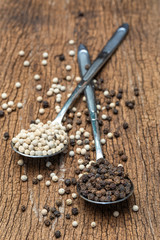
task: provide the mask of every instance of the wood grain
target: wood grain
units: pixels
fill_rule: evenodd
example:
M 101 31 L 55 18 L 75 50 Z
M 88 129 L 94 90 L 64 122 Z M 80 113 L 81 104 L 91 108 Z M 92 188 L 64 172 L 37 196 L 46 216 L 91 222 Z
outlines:
M 7 92 L 9 100 L 23 103 L 24 107 L 9 114 L 5 113 L 5 118 L 0 119 L 0 128 L 1 132 L 0 143 L 0 197 L 1 201 L 0 208 L 0 240 L 18 240 L 55 239 L 54 232 L 59 229 L 62 234 L 61 239 L 96 240 L 104 239 L 109 240 L 153 240 L 160 240 L 160 219 L 159 215 L 160 209 L 160 158 L 159 137 L 160 101 L 159 97 L 160 85 L 159 81 L 160 75 L 159 65 L 160 59 L 159 49 L 160 41 L 159 29 L 160 25 L 159 16 L 160 6 L 158 0 L 147 1 L 115 0 L 110 1 L 100 0 L 75 1 L 65 0 L 30 0 L 26 1 L 8 0 L 1 0 L 0 6 L 0 93 Z M 24 166 L 20 168 L 17 164 L 19 157 L 11 149 L 9 140 L 22 128 L 28 128 L 30 120 L 39 118 L 44 122 L 57 116 L 54 110 L 55 102 L 55 97 L 49 98 L 50 107 L 43 116 L 39 116 L 38 112 L 40 104 L 36 102 L 36 96 L 41 95 L 47 100 L 46 93 L 51 84 L 51 79 L 57 76 L 68 90 L 62 96 L 61 107 L 67 98 L 67 94 L 71 92 L 76 85 L 76 81 L 67 82 L 63 79 L 66 75 L 65 64 L 71 64 L 73 77 L 79 75 L 77 59 L 68 56 L 68 51 L 72 49 L 76 50 L 80 42 L 87 46 L 93 60 L 115 30 L 123 22 L 128 22 L 130 26 L 130 31 L 128 36 L 99 75 L 104 81 L 103 88 L 116 89 L 123 86 L 124 94 L 118 116 L 113 116 L 113 120 L 110 125 L 112 132 L 119 126 L 122 135 L 119 139 L 107 140 L 107 144 L 103 148 L 108 160 L 115 164 L 122 163 L 116 152 L 123 148 L 130 159 L 124 164 L 135 187 L 134 195 L 126 203 L 109 207 L 97 207 L 84 202 L 79 198 L 74 201 L 73 206 L 78 206 L 79 212 L 77 217 L 72 216 L 70 221 L 65 219 L 64 214 L 71 212 L 71 207 L 65 206 L 65 201 L 69 196 L 63 196 L 63 205 L 60 209 L 62 215 L 58 220 L 54 220 L 49 229 L 44 225 L 41 211 L 44 205 L 54 206 L 55 200 L 59 197 L 57 192 L 59 187 L 64 186 L 63 179 L 73 177 L 77 164 L 78 155 L 71 159 L 67 154 L 52 160 L 60 179 L 59 183 L 52 183 L 48 189 L 45 185 L 45 181 L 49 179 L 50 171 L 45 166 L 44 160 L 31 161 L 26 159 Z M 35 90 L 36 83 L 32 77 L 37 73 L 41 75 L 40 83 L 43 87 L 41 94 Z M 135 99 L 137 105 L 134 110 L 128 110 L 125 106 L 126 99 Z M 47 67 L 41 66 L 42 54 L 45 50 L 49 53 L 48 63 Z M 33 185 L 31 180 L 40 173 L 45 177 L 38 185 Z M 80 97 L 75 105 L 79 111 L 84 112 L 85 104 Z M 102 105 L 106 105 L 103 93 L 98 91 L 96 94 Z M 83 116 L 82 126 L 91 132 L 91 127 L 85 121 L 85 117 Z M 61 63 L 57 56 L 63 52 L 67 60 Z M 24 59 L 28 59 L 32 63 L 28 69 L 23 66 Z M 133 90 L 136 85 L 140 91 L 140 96 L 135 98 Z M 20 178 L 25 172 L 28 177 L 28 182 L 22 183 Z M 129 129 L 124 131 L 121 124 L 126 120 L 129 124 Z M 3 141 L 3 134 L 8 130 L 10 137 L 8 141 Z M 112 216 L 113 210 L 117 210 L 121 213 L 117 219 Z M 15 84 L 19 80 L 23 86 L 19 90 L 15 90 Z M 137 204 L 139 208 L 138 214 L 132 211 L 133 204 Z M 75 230 L 72 226 L 72 220 L 77 220 L 79 224 Z M 75 46 L 69 46 L 68 42 L 71 38 L 75 40 Z M 25 57 L 19 57 L 18 53 L 21 49 L 25 51 Z M 93 220 L 97 223 L 97 227 L 93 230 L 90 225 Z M 79 128 L 74 122 L 71 134 Z M 27 206 L 25 213 L 21 212 L 21 205 Z M 84 13 L 84 17 L 78 17 L 79 10 Z M 72 192 L 77 191 L 72 187 Z M 2 104 L 6 100 L 0 100 Z

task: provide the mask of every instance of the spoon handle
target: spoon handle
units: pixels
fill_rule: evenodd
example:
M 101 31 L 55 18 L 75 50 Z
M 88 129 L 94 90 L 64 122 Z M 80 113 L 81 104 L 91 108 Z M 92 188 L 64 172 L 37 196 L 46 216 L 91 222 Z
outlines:
M 85 87 L 84 94 L 85 94 L 89 112 L 91 121 L 92 129 L 95 143 L 96 155 L 96 160 L 100 159 L 98 158 L 103 158 L 103 155 L 100 140 L 100 134 L 98 121 L 97 114 L 96 102 L 94 90 L 94 85 L 92 81 L 86 88 Z M 81 44 L 79 47 L 78 52 L 78 60 L 80 72 L 82 77 L 84 76 L 87 71 L 85 68 L 86 65 L 90 65 L 91 64 L 90 61 L 89 54 L 85 46 Z
M 120 44 L 127 34 L 128 33 L 129 25 L 126 23 L 121 25 L 113 35 L 111 38 L 104 47 L 91 66 L 84 76 L 80 83 L 77 86 L 71 95 L 66 102 L 57 116 L 54 121 L 55 122 L 56 121 L 61 122 L 65 114 L 73 102 L 85 88 L 87 84 L 89 84 L 91 80 L 97 73 L 111 56 L 116 49 Z

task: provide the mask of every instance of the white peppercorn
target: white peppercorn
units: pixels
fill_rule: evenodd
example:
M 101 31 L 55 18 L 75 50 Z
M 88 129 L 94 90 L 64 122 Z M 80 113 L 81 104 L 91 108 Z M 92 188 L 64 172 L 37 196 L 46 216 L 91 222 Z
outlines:
M 39 83 L 36 87 L 36 90 L 40 91 L 41 89 L 42 91 L 42 87 Z
M 113 139 L 113 135 L 110 131 L 107 135 L 107 137 L 111 139 L 112 137 Z
M 53 182 L 57 182 L 58 181 L 58 177 L 56 176 L 52 176 L 52 180 Z
M 7 93 L 2 93 L 1 95 L 2 99 L 6 99 L 7 97 Z
M 69 65 L 66 65 L 66 70 L 69 71 L 73 68 Z
M 69 154 L 70 157 L 73 157 L 74 155 L 74 151 L 70 151 Z
M 78 222 L 77 221 L 73 221 L 72 224 L 73 227 L 77 227 L 78 226 Z
M 132 208 L 134 212 L 137 212 L 139 209 L 138 205 L 133 205 L 133 208 Z
M 42 62 L 41 62 L 43 66 L 46 66 L 47 64 L 47 60 L 43 59 Z
M 114 217 L 118 217 L 119 216 L 119 212 L 118 211 L 114 211 L 113 214 Z
M 40 96 L 38 96 L 37 99 L 38 102 L 42 102 L 43 98 Z
M 27 67 L 31 64 L 30 63 L 27 59 L 26 62 L 25 60 L 23 64 L 26 68 Z
M 74 56 L 75 55 L 75 51 L 74 50 L 70 50 L 69 53 L 70 56 Z
M 19 166 L 23 166 L 24 164 L 24 163 L 23 159 L 19 159 L 17 163 L 18 163 Z
M 48 180 L 49 181 L 45 181 L 47 182 L 45 183 L 48 188 L 51 184 L 52 183 Z
M 22 175 L 21 178 L 21 179 L 23 182 L 27 181 L 28 177 L 26 175 Z
M 58 192 L 60 195 L 64 195 L 65 191 L 65 189 L 61 188 L 58 190 Z
M 77 194 L 76 193 L 72 193 L 72 198 L 75 199 L 77 198 Z
M 94 222 L 92 222 L 91 225 L 92 228 L 95 228 L 96 227 L 96 223 Z
M 42 209 L 41 213 L 42 213 L 43 216 L 46 216 L 48 212 L 47 209 Z
M 43 177 L 40 173 L 37 177 L 37 178 L 40 182 L 43 178 Z
M 34 78 L 36 81 L 40 79 L 40 75 L 36 74 L 35 73 Z
M 69 44 L 72 45 L 74 44 L 74 40 L 70 39 L 72 40 L 69 40 Z
M 72 200 L 71 199 L 67 199 L 66 202 L 66 203 L 68 206 L 72 205 Z
M 21 57 L 25 55 L 25 52 L 22 50 L 19 51 L 19 56 L 21 56 Z
M 7 103 L 3 103 L 5 104 L 2 104 L 2 109 L 5 110 L 8 108 L 8 104 Z
M 48 58 L 48 53 L 46 52 L 43 53 L 43 58 Z
M 20 82 L 16 82 L 15 86 L 16 88 L 20 88 L 21 87 L 21 83 Z

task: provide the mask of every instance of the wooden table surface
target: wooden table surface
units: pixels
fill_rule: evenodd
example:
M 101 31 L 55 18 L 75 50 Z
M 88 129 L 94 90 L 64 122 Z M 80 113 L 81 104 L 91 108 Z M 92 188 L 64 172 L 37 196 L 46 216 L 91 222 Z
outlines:
M 42 240 L 55 239 L 54 232 L 59 229 L 62 235 L 61 239 L 69 240 L 73 239 L 80 240 L 102 239 L 112 240 L 116 239 L 121 240 L 156 240 L 160 239 L 160 194 L 159 190 L 160 184 L 160 158 L 159 141 L 160 131 L 159 127 L 160 111 L 160 71 L 159 67 L 160 57 L 159 51 L 160 41 L 159 29 L 160 25 L 159 17 L 160 5 L 158 0 L 147 1 L 129 0 L 116 1 L 94 0 L 79 1 L 63 0 L 30 0 L 26 1 L 8 0 L 1 0 L 0 5 L 0 93 L 6 92 L 8 96 L 7 101 L 14 100 L 15 104 L 22 102 L 24 107 L 9 114 L 5 110 L 5 117 L 0 119 L 0 199 L 0 240 Z M 81 42 L 87 46 L 93 60 L 106 42 L 119 25 L 127 21 L 130 26 L 129 34 L 116 52 L 112 58 L 96 78 L 104 78 L 103 88 L 118 90 L 121 86 L 124 92 L 119 109 L 119 115 L 114 115 L 109 112 L 112 117 L 110 125 L 106 122 L 113 133 L 119 127 L 121 135 L 119 139 L 108 140 L 103 147 L 107 159 L 114 164 L 122 163 L 133 182 L 135 187 L 134 194 L 127 202 L 109 207 L 99 207 L 85 202 L 79 198 L 75 199 L 70 207 L 65 204 L 66 198 L 71 198 L 71 194 L 61 197 L 64 204 L 60 207 L 61 217 L 52 221 L 52 225 L 46 228 L 41 212 L 44 205 L 54 206 L 56 200 L 60 198 L 58 191 L 59 187 L 64 187 L 64 178 L 78 177 L 74 172 L 78 165 L 77 160 L 82 156 L 76 155 L 72 159 L 68 153 L 51 160 L 59 179 L 58 183 L 52 183 L 47 189 L 45 182 L 50 179 L 49 175 L 52 171 L 45 167 L 45 160 L 33 160 L 25 159 L 25 165 L 21 167 L 16 162 L 21 158 L 11 150 L 10 142 L 12 137 L 23 128 L 27 129 L 31 120 L 39 118 L 44 122 L 56 116 L 54 108 L 57 104 L 55 100 L 55 96 L 48 98 L 51 107 L 42 116 L 37 112 L 42 104 L 36 101 L 37 96 L 41 95 L 47 101 L 46 91 L 50 88 L 52 77 L 58 77 L 61 83 L 66 86 L 66 92 L 62 94 L 61 107 L 67 98 L 67 94 L 71 92 L 76 85 L 75 76 L 79 76 L 77 57 L 70 57 L 67 52 L 72 49 L 76 51 L 78 46 Z M 77 111 L 82 112 L 82 122 L 81 126 L 91 132 L 91 125 L 87 124 L 84 115 L 86 105 L 81 96 L 75 104 Z M 63 80 L 67 74 L 65 64 L 70 64 L 72 68 L 71 75 L 73 79 L 69 82 Z M 65 219 L 65 213 L 71 213 L 72 207 L 76 207 L 80 210 L 78 216 L 71 216 L 70 220 Z M 38 92 L 35 88 L 37 83 L 33 78 L 36 73 L 41 74 L 41 79 L 38 83 L 42 85 L 42 91 Z M 118 154 L 119 149 L 124 150 L 129 159 L 126 163 L 122 162 Z M 46 50 L 49 54 L 47 66 L 41 66 L 42 54 Z M 106 100 L 102 92 L 96 91 L 97 99 L 100 99 L 102 107 L 106 105 Z M 125 105 L 125 100 L 135 100 L 135 109 L 129 110 Z M 43 174 L 43 180 L 34 186 L 31 180 L 39 174 Z M 70 134 L 74 134 L 80 128 L 76 124 L 76 117 Z M 140 97 L 134 97 L 134 86 L 139 87 Z M 8 141 L 3 140 L 3 132 L 9 132 L 10 137 Z M 21 182 L 21 174 L 25 174 L 29 177 L 27 182 Z M 122 125 L 125 120 L 129 123 L 129 129 L 123 130 Z M 140 207 L 137 213 L 132 211 L 132 207 L 135 203 Z M 58 56 L 62 52 L 67 60 L 60 62 Z M 118 218 L 113 217 L 113 211 L 117 210 L 121 213 Z M 30 60 L 30 67 L 23 67 L 24 60 Z M 72 228 L 72 220 L 78 221 L 78 228 Z M 19 50 L 25 50 L 25 57 L 18 56 Z M 16 90 L 15 85 L 17 81 L 21 82 L 21 88 Z M 71 39 L 75 39 L 75 44 L 71 46 L 67 43 Z M 91 221 L 95 221 L 97 225 L 95 229 L 91 228 Z M 21 211 L 21 205 L 26 205 L 26 212 Z M 102 138 L 107 138 L 103 133 L 104 125 L 101 129 Z M 71 193 L 76 192 L 75 187 L 71 186 Z M 91 153 L 91 159 L 95 159 L 95 153 Z M 69 150 L 76 149 L 77 144 L 74 148 L 70 146 Z M 0 100 L 2 105 L 7 100 Z M 108 113 L 105 109 L 102 113 Z M 93 140 L 92 133 L 90 139 Z M 101 111 L 99 116 L 101 120 Z

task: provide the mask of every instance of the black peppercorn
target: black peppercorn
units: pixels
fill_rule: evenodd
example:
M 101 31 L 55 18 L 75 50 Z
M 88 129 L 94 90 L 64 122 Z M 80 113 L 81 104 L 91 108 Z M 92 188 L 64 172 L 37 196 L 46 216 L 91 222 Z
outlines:
M 55 209 L 57 208 L 53 207 L 49 210 L 53 213 L 57 210 Z
M 126 122 L 123 123 L 123 128 L 126 129 L 128 128 L 128 123 Z
M 55 219 L 55 215 L 53 214 L 52 213 L 49 217 L 51 221 L 52 220 Z
M 104 134 L 108 134 L 109 133 L 109 129 L 108 128 L 104 128 L 103 132 Z
M 5 132 L 3 136 L 4 141 L 5 140 L 8 140 L 9 138 L 9 133 L 7 132 Z
M 60 199 L 58 200 L 56 200 L 56 204 L 58 207 L 62 205 L 62 200 Z
M 70 219 L 70 214 L 66 214 L 66 219 Z
M 118 114 L 118 111 L 115 107 L 113 110 L 113 114 L 116 114 L 114 115 Z
M 82 120 L 81 119 L 77 119 L 76 123 L 77 125 L 81 125 L 82 124 Z
M 120 104 L 120 102 L 118 101 L 116 101 L 116 106 L 119 106 Z
M 74 139 L 70 139 L 70 144 L 71 146 L 75 146 L 76 143 Z
M 54 212 L 55 217 L 58 217 L 56 218 L 60 217 L 61 213 L 57 210 L 55 211 Z
M 21 207 L 21 211 L 24 212 L 25 212 L 26 208 L 23 204 Z
M 106 120 L 110 122 L 112 119 L 112 117 L 111 116 L 107 116 Z
M 66 194 L 70 194 L 71 192 L 71 190 L 67 187 L 66 189 L 65 187 L 65 192 Z
M 114 97 L 115 96 L 115 92 L 116 91 L 112 90 L 110 92 L 111 97 Z
M 128 159 L 128 157 L 126 155 L 122 155 L 121 158 L 122 161 L 126 162 Z
M 38 184 L 38 179 L 37 178 L 33 178 L 32 182 L 34 185 Z
M 3 117 L 4 115 L 4 111 L 0 110 L 0 117 Z
M 123 89 L 121 88 L 119 88 L 118 91 L 119 93 L 123 93 Z
M 114 135 L 117 139 L 120 135 L 118 131 L 115 131 L 114 134 Z
M 45 226 L 49 227 L 51 223 L 47 218 L 44 222 Z
M 56 238 L 60 238 L 61 236 L 61 232 L 60 231 L 56 231 L 54 235 L 55 235 Z
M 45 108 L 48 108 L 49 106 L 49 105 L 48 101 L 43 101 L 42 105 L 44 109 Z
M 65 183 L 66 186 L 70 186 L 71 184 L 71 180 L 70 179 L 66 179 L 65 182 Z
M 77 180 L 74 178 L 72 178 L 71 183 L 72 181 L 72 185 L 76 185 L 77 184 Z
M 64 54 L 60 54 L 59 56 L 59 60 L 62 61 L 66 60 L 65 59 L 65 58 Z
M 106 105 L 106 109 L 108 112 L 111 108 L 109 105 Z
M 35 124 L 35 120 L 31 120 L 30 123 L 31 124 Z
M 78 213 L 79 213 L 77 208 L 72 208 L 72 214 L 74 215 L 78 215 Z
M 119 156 L 122 156 L 124 154 L 123 150 L 119 150 L 118 153 Z
M 122 94 L 120 93 L 118 93 L 117 96 L 118 99 L 122 99 Z
M 88 64 L 87 65 L 86 63 L 85 68 L 87 71 L 90 67 L 90 65 Z

